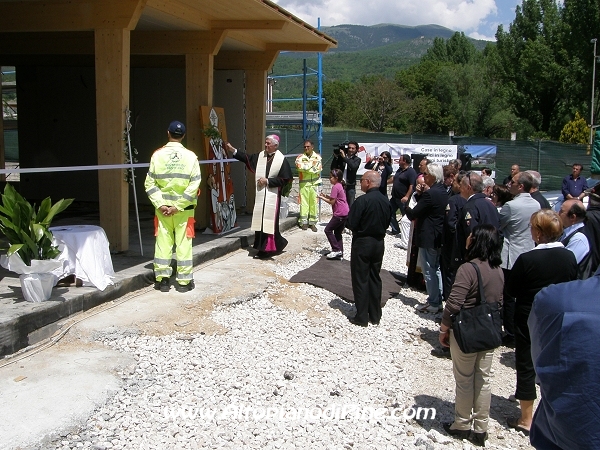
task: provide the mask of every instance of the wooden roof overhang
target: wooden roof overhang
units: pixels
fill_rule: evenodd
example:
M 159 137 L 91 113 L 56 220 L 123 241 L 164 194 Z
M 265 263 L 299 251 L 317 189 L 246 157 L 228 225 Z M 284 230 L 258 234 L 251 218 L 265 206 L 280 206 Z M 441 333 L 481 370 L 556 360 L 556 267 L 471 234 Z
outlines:
M 266 59 L 270 61 L 281 51 L 324 52 L 337 45 L 336 41 L 268 0 L 85 0 L 81 1 L 59 0 L 26 0 L 22 1 L 0 0 L 0 53 L 3 65 L 10 65 L 12 61 L 19 62 L 34 55 L 94 55 L 94 31 L 104 29 L 130 29 L 132 65 L 155 56 L 181 55 L 193 53 L 211 54 L 215 56 L 215 68 L 245 69 L 264 64 Z

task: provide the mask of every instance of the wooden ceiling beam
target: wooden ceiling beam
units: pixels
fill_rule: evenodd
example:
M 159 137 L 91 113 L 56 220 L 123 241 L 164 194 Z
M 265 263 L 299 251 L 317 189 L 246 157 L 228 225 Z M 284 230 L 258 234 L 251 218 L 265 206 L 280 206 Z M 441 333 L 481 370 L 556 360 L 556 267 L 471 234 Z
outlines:
M 134 29 L 142 13 L 146 0 L 81 0 L 75 1 L 63 0 L 47 1 L 0 1 L 0 29 L 4 32 L 79 31 L 87 31 L 97 29 Z

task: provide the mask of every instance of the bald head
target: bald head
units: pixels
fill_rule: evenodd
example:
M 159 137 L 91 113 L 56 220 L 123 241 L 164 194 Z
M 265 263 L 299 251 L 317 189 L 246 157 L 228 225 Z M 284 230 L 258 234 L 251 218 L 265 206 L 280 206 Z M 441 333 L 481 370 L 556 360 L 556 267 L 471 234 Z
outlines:
M 362 175 L 361 180 L 361 190 L 366 193 L 370 189 L 375 188 L 379 188 L 381 181 L 381 176 L 378 171 L 369 170 Z
M 580 200 L 576 199 L 567 199 L 561 206 L 559 213 L 562 223 L 565 228 L 569 227 L 575 224 L 583 222 L 586 216 L 586 210 L 584 204 Z

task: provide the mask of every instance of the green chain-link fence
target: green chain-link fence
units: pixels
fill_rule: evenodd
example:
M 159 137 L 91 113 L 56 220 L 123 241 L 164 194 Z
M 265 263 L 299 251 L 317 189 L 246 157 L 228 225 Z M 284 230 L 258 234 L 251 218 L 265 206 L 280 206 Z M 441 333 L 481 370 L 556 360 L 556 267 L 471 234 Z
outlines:
M 359 143 L 380 143 L 438 144 L 475 145 L 491 145 L 497 147 L 497 151 L 495 168 L 496 172 L 496 180 L 502 180 L 508 175 L 513 164 L 518 164 L 522 170 L 537 170 L 542 176 L 542 190 L 552 190 L 561 188 L 562 179 L 571 172 L 571 166 L 575 163 L 583 164 L 584 168 L 583 174 L 587 177 L 591 175 L 590 171 L 591 155 L 587 155 L 588 147 L 584 145 L 564 144 L 551 141 L 516 141 L 491 139 L 472 137 L 453 137 L 434 135 L 409 135 L 347 131 L 324 131 L 321 146 L 321 153 L 323 160 L 324 173 L 328 170 L 333 156 L 334 145 L 338 145 L 346 140 L 353 140 Z M 275 133 L 281 135 L 280 148 L 284 154 L 302 153 L 302 130 L 267 128 L 267 134 Z M 318 143 L 316 138 L 310 137 L 317 149 Z

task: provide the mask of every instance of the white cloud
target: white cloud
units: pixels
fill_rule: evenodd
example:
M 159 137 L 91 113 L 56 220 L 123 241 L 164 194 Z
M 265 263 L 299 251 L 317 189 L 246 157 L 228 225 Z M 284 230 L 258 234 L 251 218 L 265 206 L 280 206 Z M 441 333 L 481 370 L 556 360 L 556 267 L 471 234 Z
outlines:
M 411 26 L 429 24 L 437 24 L 455 30 L 468 32 L 477 30 L 489 15 L 497 15 L 497 8 L 495 0 L 405 0 L 401 1 L 379 0 L 364 1 L 348 0 L 273 0 L 278 4 L 311 25 L 316 26 L 319 16 L 321 20 L 321 26 L 330 26 L 344 24 L 372 25 L 382 23 L 393 23 Z
M 488 36 L 481 34 L 478 32 L 472 32 L 467 35 L 473 39 L 490 41 L 494 41 L 496 40 L 495 35 L 493 36 Z

